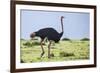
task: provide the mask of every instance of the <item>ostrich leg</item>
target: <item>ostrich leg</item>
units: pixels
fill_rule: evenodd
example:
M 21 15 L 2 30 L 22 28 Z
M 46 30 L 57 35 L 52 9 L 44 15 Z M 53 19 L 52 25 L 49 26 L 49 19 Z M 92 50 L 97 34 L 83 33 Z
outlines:
M 40 43 L 41 45 L 42 50 L 41 57 L 43 56 L 45 52 L 44 51 L 43 44 L 42 46 L 43 38 Z
M 50 51 L 51 41 L 49 41 L 48 50 L 48 58 L 50 58 Z

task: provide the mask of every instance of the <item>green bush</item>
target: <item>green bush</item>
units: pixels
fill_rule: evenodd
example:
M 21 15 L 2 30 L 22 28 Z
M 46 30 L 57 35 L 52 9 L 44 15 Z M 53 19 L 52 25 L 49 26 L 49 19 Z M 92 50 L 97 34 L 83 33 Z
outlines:
M 38 42 L 32 42 L 32 45 L 40 45 L 40 43 Z
M 29 47 L 36 46 L 40 45 L 40 43 L 35 41 L 34 42 L 28 41 L 24 43 L 23 44 L 23 45 Z M 42 45 L 45 45 L 45 43 L 42 43 Z
M 72 40 L 68 38 L 64 38 L 61 40 L 66 41 L 70 41 Z
M 62 51 L 62 53 L 61 51 L 59 55 L 61 56 L 59 57 L 63 57 L 74 56 L 74 53 L 70 53 Z
M 89 41 L 89 38 L 84 38 L 82 39 L 80 40 L 82 41 Z
M 21 63 L 26 63 L 22 60 L 21 58 Z
M 55 57 L 53 52 L 52 54 L 51 52 L 50 56 L 53 57 Z
M 38 42 L 32 42 L 32 45 L 37 45 L 37 46 L 41 44 Z M 45 43 L 42 43 L 42 45 L 45 45 Z
M 28 41 L 22 44 L 25 46 L 31 47 L 32 45 L 32 43 Z

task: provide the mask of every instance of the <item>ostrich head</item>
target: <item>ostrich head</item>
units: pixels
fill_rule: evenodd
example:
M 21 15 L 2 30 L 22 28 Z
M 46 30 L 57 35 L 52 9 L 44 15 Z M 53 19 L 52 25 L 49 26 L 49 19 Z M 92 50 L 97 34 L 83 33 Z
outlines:
M 65 16 L 61 16 L 61 19 L 65 18 L 63 17 Z
M 31 39 L 35 37 L 36 34 L 34 32 L 30 34 L 30 37 Z

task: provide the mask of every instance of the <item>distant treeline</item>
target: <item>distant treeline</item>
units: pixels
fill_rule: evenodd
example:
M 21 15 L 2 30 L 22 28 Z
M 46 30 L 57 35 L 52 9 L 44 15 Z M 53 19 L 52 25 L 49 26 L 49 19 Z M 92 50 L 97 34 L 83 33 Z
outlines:
M 78 40 L 82 41 L 89 41 L 91 39 L 87 38 L 83 38 Z M 68 38 L 63 38 L 62 41 L 72 41 L 72 39 Z M 33 40 L 40 40 L 38 38 L 34 38 Z M 21 38 L 21 40 L 27 40 L 22 38 Z M 44 40 L 47 41 L 47 39 Z
M 80 41 L 89 41 L 91 39 L 87 38 L 84 38 L 80 39 Z M 64 38 L 61 40 L 66 41 L 71 41 L 73 39 L 68 38 Z

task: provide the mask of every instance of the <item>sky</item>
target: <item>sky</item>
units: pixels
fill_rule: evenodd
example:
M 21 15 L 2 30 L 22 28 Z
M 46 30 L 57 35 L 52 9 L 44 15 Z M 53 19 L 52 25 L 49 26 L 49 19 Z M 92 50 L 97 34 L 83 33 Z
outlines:
M 90 18 L 89 19 L 90 15 L 91 14 L 84 12 L 85 13 L 81 12 L 70 12 L 64 11 L 66 12 L 56 11 L 57 12 L 53 11 L 42 11 L 36 10 L 38 11 L 34 10 L 21 10 L 21 14 L 20 16 L 21 20 L 20 25 L 21 23 L 21 38 L 26 39 L 30 39 L 30 35 L 31 33 L 39 30 L 40 29 L 46 28 L 49 27 L 53 28 L 59 32 L 60 34 L 61 30 L 61 16 L 64 16 L 63 23 L 64 29 L 64 33 L 62 37 L 63 38 L 77 39 L 88 38 L 89 38 L 89 34 Z

